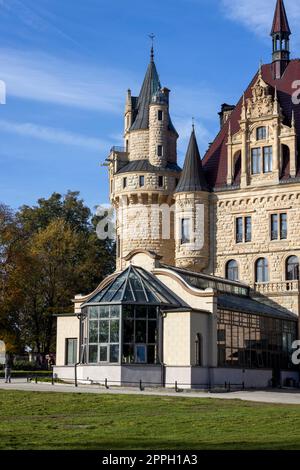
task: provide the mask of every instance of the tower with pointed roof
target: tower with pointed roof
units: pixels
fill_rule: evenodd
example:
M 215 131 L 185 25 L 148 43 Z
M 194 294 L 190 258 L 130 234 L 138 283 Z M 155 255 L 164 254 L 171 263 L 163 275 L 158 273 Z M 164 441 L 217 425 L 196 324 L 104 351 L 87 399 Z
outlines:
M 177 164 L 177 143 L 178 135 L 173 125 L 169 111 L 169 99 L 170 89 L 162 87 L 154 59 L 154 51 L 152 46 L 149 65 L 138 97 L 132 96 L 131 90 L 128 90 L 125 109 L 124 148 L 113 147 L 109 157 L 110 193 L 111 201 L 117 211 L 117 266 L 120 270 L 126 263 L 125 259 L 129 252 L 135 249 L 141 249 L 155 253 L 161 256 L 165 263 L 174 264 L 175 243 L 174 238 L 174 223 L 171 213 L 169 227 L 171 233 L 163 235 L 163 219 L 168 210 L 174 204 L 173 194 L 178 182 L 181 170 Z
M 291 33 L 283 0 L 277 0 L 273 23 L 271 33 L 273 44 L 273 53 L 272 57 L 273 61 L 273 74 L 275 79 L 280 79 L 284 73 L 288 64 L 290 60 L 290 50 L 289 41 Z
M 190 269 L 194 271 L 201 272 L 207 268 L 209 264 L 210 238 L 209 207 L 210 202 L 209 197 L 209 188 L 204 173 L 199 150 L 196 138 L 194 126 L 193 127 L 183 169 L 178 185 L 175 192 L 176 241 L 175 262 L 177 267 Z

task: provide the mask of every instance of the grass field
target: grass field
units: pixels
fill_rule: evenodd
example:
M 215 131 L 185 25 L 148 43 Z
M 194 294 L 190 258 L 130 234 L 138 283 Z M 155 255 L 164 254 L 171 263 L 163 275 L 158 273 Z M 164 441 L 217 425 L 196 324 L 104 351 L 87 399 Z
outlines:
M 165 449 L 169 450 L 184 449 L 300 449 L 300 406 L 286 405 L 275 405 L 226 400 L 116 395 L 101 395 L 0 391 L 0 449 L 12 450 L 45 449 L 66 450 L 75 449 L 94 450 L 139 449 L 154 450 Z

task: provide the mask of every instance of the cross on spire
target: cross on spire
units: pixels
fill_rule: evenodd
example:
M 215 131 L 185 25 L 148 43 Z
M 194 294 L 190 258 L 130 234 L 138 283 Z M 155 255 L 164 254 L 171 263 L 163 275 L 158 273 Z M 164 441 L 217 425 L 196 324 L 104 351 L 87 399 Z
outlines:
M 152 32 L 149 36 L 149 37 L 151 41 L 152 46 L 151 49 L 151 60 L 153 63 L 154 59 L 154 42 L 155 36 Z

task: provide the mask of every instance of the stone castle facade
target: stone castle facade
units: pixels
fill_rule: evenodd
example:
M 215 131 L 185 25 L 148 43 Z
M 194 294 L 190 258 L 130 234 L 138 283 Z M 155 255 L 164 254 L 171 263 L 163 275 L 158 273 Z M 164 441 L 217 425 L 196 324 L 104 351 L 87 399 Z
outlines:
M 300 203 L 299 153 L 300 113 L 292 101 L 293 87 L 292 80 L 300 70 L 300 61 L 289 60 L 289 28 L 283 2 L 278 1 L 272 30 L 273 64 L 262 65 L 236 107 L 223 104 L 221 114 L 221 131 L 201 162 L 194 129 L 192 133 L 183 171 L 177 164 L 177 133 L 171 121 L 169 106 L 169 89 L 161 87 L 152 49 L 150 62 L 139 97 L 133 97 L 128 90 L 125 113 L 124 148 L 113 148 L 109 157 L 110 192 L 111 202 L 117 210 L 117 269 L 125 268 L 127 255 L 136 249 L 154 252 L 165 264 L 240 281 L 251 286 L 254 295 L 299 315 Z M 195 231 L 203 234 L 203 243 L 196 249 L 191 236 Z M 196 227 L 196 208 L 199 204 L 202 208 L 201 226 Z M 163 234 L 163 220 L 170 219 L 170 234 Z M 154 219 L 149 216 L 150 209 L 158 215 Z

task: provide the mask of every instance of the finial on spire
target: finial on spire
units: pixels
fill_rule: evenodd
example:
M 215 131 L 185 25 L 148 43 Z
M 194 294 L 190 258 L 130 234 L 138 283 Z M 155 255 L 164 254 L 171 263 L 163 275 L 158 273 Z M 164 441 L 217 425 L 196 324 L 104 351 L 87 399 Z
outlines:
M 262 74 L 262 67 L 263 63 L 262 59 L 260 59 L 259 66 L 259 75 L 261 78 Z
M 192 127 L 193 133 L 195 130 L 195 119 L 196 118 L 192 117 Z
M 151 40 L 152 45 L 151 48 L 151 62 L 155 61 L 154 60 L 154 42 L 155 36 L 152 32 L 149 36 L 149 37 Z
M 295 113 L 293 108 L 292 113 L 292 117 L 291 124 L 292 128 L 295 128 Z

